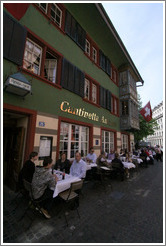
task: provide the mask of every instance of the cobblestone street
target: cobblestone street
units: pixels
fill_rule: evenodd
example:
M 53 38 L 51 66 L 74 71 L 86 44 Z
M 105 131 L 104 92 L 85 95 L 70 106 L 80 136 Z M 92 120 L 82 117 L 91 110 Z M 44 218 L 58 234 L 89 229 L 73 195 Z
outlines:
M 163 162 L 156 162 L 147 168 L 140 168 L 138 173 L 134 171 L 130 178 L 122 182 L 118 180 L 110 180 L 106 181 L 106 189 L 101 185 L 100 181 L 93 181 L 85 182 L 83 188 L 80 198 L 80 203 L 79 210 L 81 218 L 78 217 L 76 210 L 69 210 L 68 218 L 69 226 L 67 227 L 65 222 L 64 213 L 61 202 L 58 198 L 56 198 L 52 214 L 52 218 L 48 220 L 43 217 L 37 211 L 34 215 L 31 211 L 27 212 L 32 219 L 32 225 L 30 218 L 26 216 L 20 221 L 19 220 L 27 203 L 23 203 L 21 197 L 16 200 L 21 203 L 17 209 L 15 209 L 17 204 L 13 199 L 16 194 L 4 186 L 4 195 L 3 240 L 4 243 L 89 243 L 163 243 Z M 110 185 L 112 183 L 113 190 Z

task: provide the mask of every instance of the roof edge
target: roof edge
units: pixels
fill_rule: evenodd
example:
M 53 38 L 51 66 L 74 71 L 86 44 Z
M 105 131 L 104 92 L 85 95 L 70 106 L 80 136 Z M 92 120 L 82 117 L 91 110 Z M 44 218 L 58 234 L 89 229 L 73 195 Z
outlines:
M 136 74 L 138 77 L 140 81 L 136 81 L 138 82 L 141 82 L 143 86 L 144 82 L 144 81 L 141 76 L 132 59 L 128 52 L 119 35 L 112 23 L 102 4 L 100 3 L 95 3 L 96 6 L 98 10 L 105 22 L 115 38 L 119 45 L 126 57 L 133 70 Z

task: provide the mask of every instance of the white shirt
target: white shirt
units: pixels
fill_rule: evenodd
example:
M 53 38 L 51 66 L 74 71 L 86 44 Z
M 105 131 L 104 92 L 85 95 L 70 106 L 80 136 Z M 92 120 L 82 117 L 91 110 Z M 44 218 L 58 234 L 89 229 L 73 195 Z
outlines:
M 91 159 L 93 163 L 97 163 L 96 162 L 97 157 L 95 153 L 91 154 L 92 153 L 89 153 L 86 158 L 90 159 L 90 161 Z
M 86 174 L 86 164 L 82 159 L 78 162 L 75 161 L 77 160 L 74 160 L 70 169 L 70 175 L 75 176 L 79 178 L 85 178 Z

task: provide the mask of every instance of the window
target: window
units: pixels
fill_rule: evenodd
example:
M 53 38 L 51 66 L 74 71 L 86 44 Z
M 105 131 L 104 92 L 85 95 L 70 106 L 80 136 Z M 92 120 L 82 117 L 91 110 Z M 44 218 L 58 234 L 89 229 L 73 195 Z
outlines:
M 93 46 L 92 48 L 92 59 L 96 64 L 97 62 L 97 51 Z
M 127 151 L 129 151 L 128 146 L 128 135 L 124 134 L 121 135 L 122 148 L 123 150 L 127 149 Z
M 92 83 L 92 101 L 93 103 L 97 103 L 97 86 L 96 85 Z
M 60 137 L 60 153 L 63 152 L 65 152 L 68 159 L 71 159 L 75 157 L 75 152 L 78 151 L 80 152 L 82 157 L 84 157 L 88 154 L 89 146 L 89 128 L 87 127 L 62 122 L 61 124 Z
M 90 43 L 86 38 L 85 50 L 86 54 L 88 54 L 89 57 L 90 55 Z
M 56 4 L 52 3 L 51 6 L 51 19 L 60 27 L 61 27 L 62 19 L 62 11 L 61 10 Z
M 29 70 L 38 75 L 40 74 L 41 64 L 42 52 L 42 48 L 32 41 L 33 40 L 27 39 L 25 48 L 23 64 L 23 67 Z
M 37 4 L 43 12 L 47 13 L 48 5 L 48 3 L 37 3 Z
M 84 99 L 86 99 L 90 102 L 94 104 L 98 104 L 99 103 L 98 100 L 99 102 L 98 95 L 99 86 L 96 81 L 96 84 L 95 81 L 90 78 L 89 77 L 88 75 L 86 79 L 85 77 L 84 90 Z
M 85 83 L 84 92 L 84 97 L 88 99 L 89 101 L 90 91 L 90 84 L 89 80 L 85 79 Z
M 121 102 L 122 108 L 122 115 L 125 116 L 123 115 L 128 115 L 128 101 L 123 101 Z
M 57 66 L 57 58 L 52 55 L 48 52 L 46 52 L 45 66 L 44 75 L 45 78 L 54 83 L 56 83 Z
M 108 153 L 110 153 L 111 148 L 113 151 L 114 149 L 114 139 L 115 135 L 114 137 L 115 134 L 112 132 L 106 131 L 102 131 L 102 150 Z

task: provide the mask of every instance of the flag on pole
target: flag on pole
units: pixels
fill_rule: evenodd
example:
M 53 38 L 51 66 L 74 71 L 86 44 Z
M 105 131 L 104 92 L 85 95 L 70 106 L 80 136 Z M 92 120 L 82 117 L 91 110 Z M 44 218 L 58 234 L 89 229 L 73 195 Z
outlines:
M 140 113 L 144 118 L 148 123 L 152 118 L 152 112 L 151 108 L 150 101 L 144 106 L 145 107 L 140 110 Z

